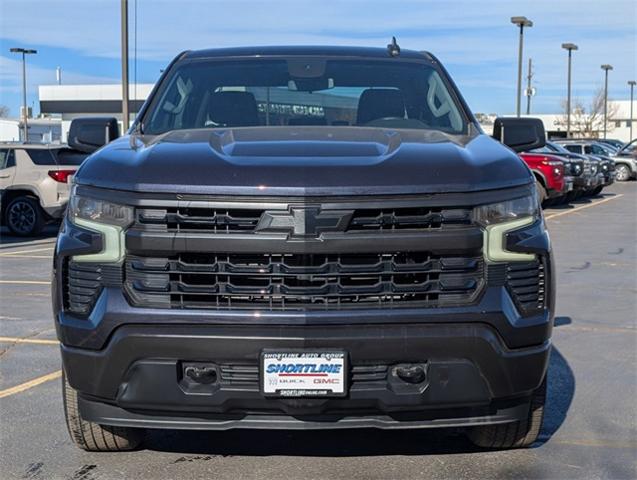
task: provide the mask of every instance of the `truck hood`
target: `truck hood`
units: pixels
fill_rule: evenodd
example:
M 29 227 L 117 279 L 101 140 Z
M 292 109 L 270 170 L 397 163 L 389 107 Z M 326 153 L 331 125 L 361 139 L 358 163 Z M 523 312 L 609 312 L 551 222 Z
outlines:
M 404 194 L 479 191 L 529 184 L 533 179 L 529 170 L 521 159 L 510 150 L 486 135 L 454 136 L 435 131 L 345 127 L 259 127 L 253 128 L 181 130 L 157 136 L 124 136 L 96 152 L 86 160 L 76 175 L 76 183 L 104 188 L 142 192 L 224 195 L 285 195 L 298 196 Z

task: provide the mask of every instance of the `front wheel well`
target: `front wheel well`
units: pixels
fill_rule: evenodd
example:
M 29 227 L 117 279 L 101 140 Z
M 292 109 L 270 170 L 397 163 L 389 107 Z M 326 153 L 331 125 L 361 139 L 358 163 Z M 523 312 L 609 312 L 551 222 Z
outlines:
M 538 172 L 534 170 L 532 172 L 536 180 L 546 189 L 547 187 L 545 178 Z

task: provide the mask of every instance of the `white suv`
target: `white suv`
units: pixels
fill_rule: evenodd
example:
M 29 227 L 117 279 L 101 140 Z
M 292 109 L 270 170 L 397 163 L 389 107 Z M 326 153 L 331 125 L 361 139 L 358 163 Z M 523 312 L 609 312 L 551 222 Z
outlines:
M 48 221 L 62 218 L 69 198 L 69 180 L 81 163 L 88 155 L 64 146 L 0 143 L 0 222 L 8 227 L 11 232 L 20 236 L 37 235 Z

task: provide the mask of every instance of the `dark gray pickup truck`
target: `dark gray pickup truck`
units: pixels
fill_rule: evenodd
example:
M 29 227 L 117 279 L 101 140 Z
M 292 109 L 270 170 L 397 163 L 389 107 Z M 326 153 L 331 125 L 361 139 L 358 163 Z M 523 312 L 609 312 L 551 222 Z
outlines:
M 440 62 L 432 54 L 401 50 L 394 43 L 386 49 L 339 47 L 281 47 L 221 49 L 181 53 L 167 68 L 127 134 L 94 151 L 76 174 L 68 213 L 60 230 L 54 263 L 53 308 L 63 361 L 64 403 L 70 435 L 79 447 L 89 450 L 126 450 L 138 446 L 143 428 L 223 429 L 240 428 L 297 429 L 463 427 L 478 446 L 501 448 L 528 446 L 536 440 L 542 422 L 554 300 L 550 245 L 536 193 L 534 177 L 515 152 L 541 147 L 545 140 L 542 125 L 532 119 L 499 119 L 494 134 L 511 148 L 484 134 Z M 95 150 L 104 144 L 104 128 L 112 132 L 112 121 L 87 120 L 75 122 L 68 141 L 78 149 Z

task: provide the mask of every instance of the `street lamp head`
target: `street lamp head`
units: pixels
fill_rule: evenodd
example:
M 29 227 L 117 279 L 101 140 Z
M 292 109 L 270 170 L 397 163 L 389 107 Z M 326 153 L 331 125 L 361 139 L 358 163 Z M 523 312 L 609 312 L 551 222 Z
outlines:
M 578 46 L 576 44 L 572 43 L 563 43 L 562 46 L 562 48 L 570 51 L 574 50 L 578 50 Z
M 629 86 L 633 87 L 637 85 L 637 81 L 633 80 L 627 82 Z
M 602 66 L 601 64 L 601 69 L 605 70 L 606 71 L 613 70 L 613 69 L 612 65 L 607 64 L 603 64 Z
M 10 48 L 10 52 L 13 53 L 33 54 L 37 54 L 37 50 L 33 49 L 28 49 L 17 47 L 12 47 L 14 48 Z
M 521 27 L 531 27 L 533 26 L 533 22 L 525 17 L 526 16 L 514 16 L 516 17 L 511 17 L 511 23 L 512 23 Z

